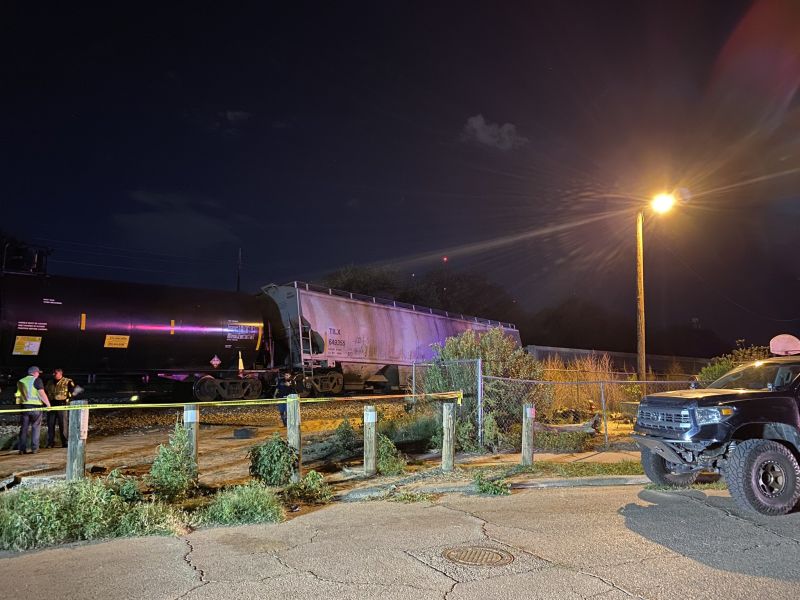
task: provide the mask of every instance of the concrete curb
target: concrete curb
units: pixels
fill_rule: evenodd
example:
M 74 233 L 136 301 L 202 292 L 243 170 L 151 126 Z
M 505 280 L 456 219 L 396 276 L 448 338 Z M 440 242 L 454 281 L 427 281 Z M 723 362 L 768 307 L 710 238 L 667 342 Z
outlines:
M 410 492 L 435 494 L 448 493 L 460 493 L 472 495 L 476 494 L 473 483 L 469 480 L 462 483 L 417 485 L 412 488 L 395 483 L 382 486 L 375 486 L 353 490 L 339 496 L 338 500 L 342 502 L 354 502 L 381 498 L 395 491 L 405 489 Z M 599 476 L 597 477 L 569 478 L 532 480 L 512 483 L 511 489 L 536 489 L 559 488 L 596 487 L 646 485 L 650 480 L 643 476 Z

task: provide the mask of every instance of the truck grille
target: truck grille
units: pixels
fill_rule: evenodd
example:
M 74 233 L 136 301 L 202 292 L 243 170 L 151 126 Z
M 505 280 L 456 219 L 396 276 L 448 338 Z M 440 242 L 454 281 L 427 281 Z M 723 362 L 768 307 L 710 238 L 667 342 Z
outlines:
M 683 432 L 689 430 L 692 426 L 692 420 L 688 409 L 673 409 L 654 407 L 640 406 L 637 417 L 637 425 L 643 428 L 655 430 Z

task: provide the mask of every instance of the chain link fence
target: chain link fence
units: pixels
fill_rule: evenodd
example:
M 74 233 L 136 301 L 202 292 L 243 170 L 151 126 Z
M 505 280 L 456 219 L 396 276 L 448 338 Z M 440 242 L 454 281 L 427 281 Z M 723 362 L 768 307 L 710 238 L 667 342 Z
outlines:
M 601 449 L 608 449 L 612 438 L 625 437 L 631 432 L 636 406 L 643 395 L 689 388 L 693 382 L 689 380 L 657 380 L 638 382 L 631 374 L 619 379 L 600 380 L 582 379 L 571 380 L 529 380 L 484 376 L 482 361 L 478 359 L 414 364 L 412 368 L 410 391 L 417 394 L 459 389 L 464 391 L 464 400 L 457 412 L 456 445 L 460 451 L 519 451 L 521 444 L 523 406 L 528 403 L 536 406 L 537 435 L 545 446 L 554 450 L 584 446 L 588 448 L 597 432 L 603 434 Z M 427 411 L 441 423 L 441 412 Z

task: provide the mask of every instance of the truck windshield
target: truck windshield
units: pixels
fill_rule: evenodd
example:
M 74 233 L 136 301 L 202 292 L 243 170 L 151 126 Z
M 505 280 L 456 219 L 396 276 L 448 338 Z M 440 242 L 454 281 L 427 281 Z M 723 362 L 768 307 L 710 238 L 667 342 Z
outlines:
M 712 383 L 707 387 L 718 389 L 774 390 L 783 389 L 797 379 L 800 372 L 800 362 L 791 362 L 763 360 L 748 364 L 734 369 Z

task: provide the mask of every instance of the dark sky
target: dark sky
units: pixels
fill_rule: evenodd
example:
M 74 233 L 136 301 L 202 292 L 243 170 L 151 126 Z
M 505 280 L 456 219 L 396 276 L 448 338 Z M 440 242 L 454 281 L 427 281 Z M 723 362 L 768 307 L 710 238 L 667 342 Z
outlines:
M 274 281 L 312 279 L 344 264 L 385 264 L 409 273 L 429 268 L 447 253 L 452 268 L 475 269 L 508 287 L 521 304 L 535 311 L 577 295 L 633 317 L 635 213 L 655 192 L 683 187 L 689 202 L 663 218 L 647 214 L 645 240 L 648 325 L 686 324 L 694 316 L 724 337 L 763 342 L 779 332 L 800 333 L 800 139 L 796 92 L 800 79 L 800 5 L 792 0 L 740 1 L 557 1 L 553 2 L 301 3 L 234 5 L 109 3 L 90 7 L 20 3 L 3 8 L 1 228 L 20 237 L 55 248 L 51 272 L 232 289 L 237 248 L 243 248 L 245 289 Z

